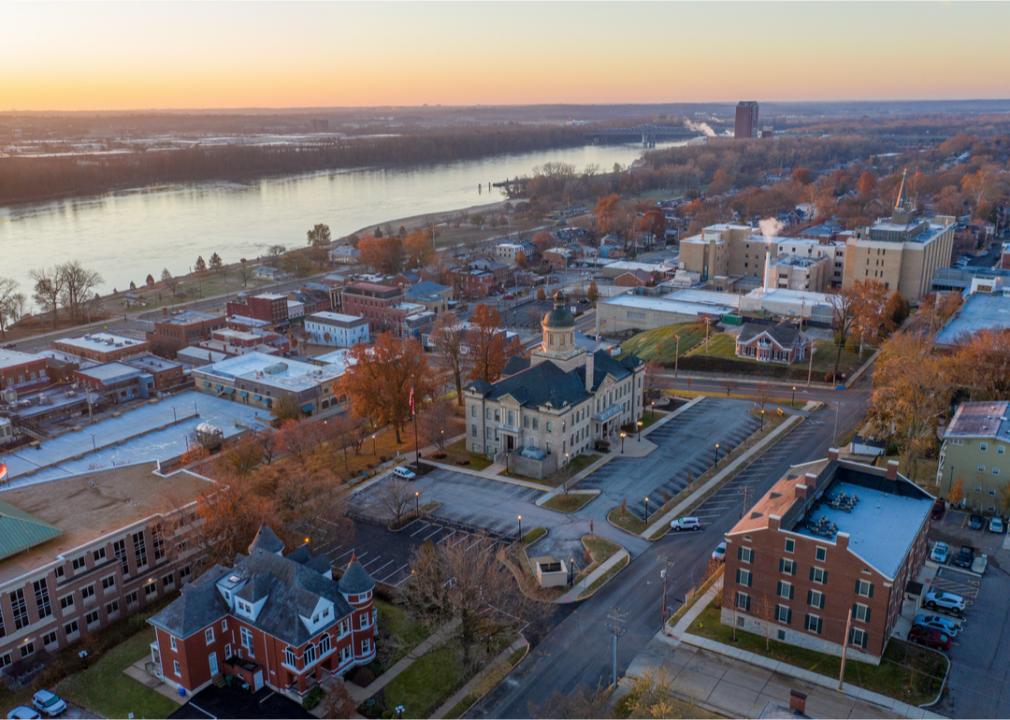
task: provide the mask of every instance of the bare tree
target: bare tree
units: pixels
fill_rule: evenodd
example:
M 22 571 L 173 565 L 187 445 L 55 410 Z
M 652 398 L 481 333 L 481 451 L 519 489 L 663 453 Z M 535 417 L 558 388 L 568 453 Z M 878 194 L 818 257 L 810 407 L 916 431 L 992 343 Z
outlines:
M 446 443 L 446 429 L 450 427 L 450 422 L 453 416 L 451 404 L 446 400 L 440 399 L 434 401 L 420 412 L 419 421 L 424 442 L 435 444 L 439 451 L 444 451 Z
M 415 497 L 410 485 L 405 481 L 394 478 L 389 478 L 385 482 L 379 499 L 383 507 L 393 518 L 394 523 L 398 525 L 406 514 L 411 502 Z
M 840 292 L 830 296 L 832 308 L 832 326 L 835 334 L 836 352 L 832 382 L 836 382 L 842 352 L 849 334 L 852 329 L 855 319 L 856 294 L 849 289 L 844 289 Z
M 238 268 L 239 274 L 242 281 L 243 287 L 246 287 L 252 276 L 253 269 L 245 258 L 241 258 Z
M 0 277 L 0 335 L 5 335 L 8 322 L 13 323 L 19 319 L 19 307 L 18 296 L 24 297 L 18 290 L 18 284 L 15 280 L 8 278 Z
M 63 278 L 57 265 L 50 268 L 32 269 L 29 274 L 34 283 L 33 294 L 34 299 L 43 310 L 52 313 L 52 324 L 55 328 L 57 319 L 59 300 L 63 291 Z
M 586 718 L 587 719 L 599 719 L 611 717 L 611 689 L 601 684 L 594 689 L 587 685 L 580 685 L 574 688 L 554 692 L 541 704 L 529 702 L 529 718 L 557 718 L 561 720 Z
M 61 278 L 63 290 L 61 296 L 64 306 L 68 308 L 72 319 L 81 319 L 81 307 L 102 281 L 101 276 L 95 271 L 85 268 L 78 261 L 74 260 L 63 263 L 56 268 Z
M 463 352 L 467 333 L 466 327 L 452 310 L 439 314 L 435 321 L 431 336 L 436 350 L 439 354 L 441 363 L 447 368 L 452 375 L 456 390 L 458 406 L 463 406 L 462 381 L 465 357 Z
M 165 286 L 169 288 L 174 296 L 176 296 L 179 285 L 179 281 L 171 273 L 167 268 L 164 268 L 161 274 L 161 281 Z
M 523 594 L 503 561 L 505 549 L 498 550 L 492 559 L 486 552 L 472 552 L 464 544 L 436 546 L 428 542 L 416 550 L 412 562 L 412 581 L 406 587 L 406 602 L 424 617 L 442 623 L 457 619 L 460 624 L 460 638 L 466 666 L 471 663 L 473 648 L 480 642 L 489 643 L 503 632 L 515 631 L 528 622 L 539 619 L 543 614 L 543 606 Z

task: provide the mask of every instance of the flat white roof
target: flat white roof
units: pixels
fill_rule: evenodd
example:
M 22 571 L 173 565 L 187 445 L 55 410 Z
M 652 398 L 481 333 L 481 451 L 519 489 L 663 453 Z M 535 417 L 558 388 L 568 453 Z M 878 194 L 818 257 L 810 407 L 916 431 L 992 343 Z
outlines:
M 682 289 L 667 294 L 665 298 L 675 301 L 718 305 L 731 307 L 735 309 L 739 306 L 742 295 L 732 293 L 697 289 Z
M 61 338 L 58 342 L 64 345 L 88 351 L 107 352 L 119 349 L 144 345 L 146 341 L 113 334 L 100 332 L 74 338 Z
M 313 320 L 329 324 L 350 325 L 354 325 L 367 322 L 363 317 L 329 311 L 320 311 L 307 316 L 307 320 Z
M 92 378 L 101 382 L 107 382 L 123 380 L 143 374 L 143 370 L 120 363 L 114 362 L 99 365 L 86 369 L 78 370 L 79 374 Z
M 773 288 L 767 289 L 759 287 L 747 294 L 748 298 L 785 303 L 813 305 L 824 305 L 833 306 L 832 296 L 825 293 L 779 288 Z
M 346 368 L 335 365 L 317 365 L 297 360 L 270 355 L 259 352 L 251 352 L 195 369 L 193 373 L 212 378 L 217 377 L 227 380 L 247 380 L 283 390 L 299 392 L 311 389 L 323 382 L 331 381 L 339 377 Z
M 734 312 L 736 307 L 706 303 L 673 300 L 668 297 L 647 296 L 628 294 L 622 294 L 603 301 L 601 304 L 673 313 L 686 316 L 711 315 L 720 315 Z
M 44 356 L 21 352 L 16 350 L 0 348 L 0 369 L 5 369 L 15 367 L 32 362 L 45 359 Z

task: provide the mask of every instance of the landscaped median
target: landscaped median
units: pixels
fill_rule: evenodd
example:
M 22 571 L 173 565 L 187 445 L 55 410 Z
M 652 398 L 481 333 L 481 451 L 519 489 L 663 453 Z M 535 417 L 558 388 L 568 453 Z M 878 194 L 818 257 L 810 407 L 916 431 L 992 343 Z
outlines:
M 564 513 L 572 513 L 579 510 L 599 495 L 599 491 L 594 490 L 578 491 L 572 491 L 565 493 L 559 493 L 549 498 L 543 502 L 542 507 Z

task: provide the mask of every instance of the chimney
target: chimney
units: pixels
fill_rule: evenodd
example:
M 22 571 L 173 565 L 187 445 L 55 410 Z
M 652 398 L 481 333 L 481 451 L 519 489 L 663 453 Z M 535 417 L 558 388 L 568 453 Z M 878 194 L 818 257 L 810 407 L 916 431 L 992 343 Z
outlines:
M 789 709 L 792 713 L 805 716 L 805 711 L 807 695 L 804 693 L 791 688 L 790 692 L 789 705 Z
M 891 460 L 887 462 L 886 471 L 886 478 L 890 480 L 896 480 L 897 478 L 899 463 L 897 460 Z
M 816 473 L 808 472 L 804 474 L 804 484 L 812 490 L 816 489 L 818 477 Z
M 776 514 L 770 514 L 768 517 L 768 526 L 769 530 L 779 530 L 781 526 L 781 516 Z
M 849 542 L 849 533 L 843 532 L 838 532 L 835 538 L 836 548 L 843 551 L 847 550 Z
M 593 390 L 594 378 L 594 361 L 595 351 L 588 351 L 585 366 L 585 388 L 587 392 L 591 394 Z
M 833 447 L 828 449 L 828 459 L 831 461 L 837 461 L 839 458 L 839 448 Z
M 802 500 L 806 498 L 808 494 L 808 487 L 804 484 L 801 483 L 794 486 L 795 493 L 796 500 Z

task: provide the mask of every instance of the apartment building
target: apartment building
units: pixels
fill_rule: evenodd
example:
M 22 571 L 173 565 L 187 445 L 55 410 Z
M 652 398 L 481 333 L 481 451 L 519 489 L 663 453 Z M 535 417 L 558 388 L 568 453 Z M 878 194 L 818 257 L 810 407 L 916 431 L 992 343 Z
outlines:
M 54 349 L 70 356 L 102 363 L 107 363 L 142 354 L 148 352 L 148 345 L 146 341 L 108 333 L 100 332 L 73 338 L 63 338 L 51 343 Z
M 1010 481 L 1010 422 L 1008 418 L 1010 401 L 988 401 L 984 402 L 966 402 L 959 405 L 952 419 L 944 431 L 937 472 L 937 483 L 942 495 L 949 500 L 953 485 L 960 483 L 961 501 L 967 506 L 977 510 L 998 512 L 1002 505 L 1002 493 Z
M 312 554 L 304 544 L 286 555 L 284 544 L 268 526 L 261 526 L 246 555 L 238 557 L 233 567 L 214 566 L 182 591 L 182 596 L 149 619 L 156 637 L 151 646 L 151 659 L 159 677 L 172 686 L 192 695 L 224 675 L 246 682 L 254 693 L 265 686 L 298 700 L 328 676 L 341 675 L 351 668 L 375 659 L 377 612 L 373 605 L 374 582 L 353 555 L 340 580 L 334 581 L 328 558 Z
M 146 336 L 151 351 L 164 356 L 174 358 L 176 353 L 183 348 L 209 338 L 212 331 L 225 326 L 225 315 L 186 310 L 165 316 L 154 322 L 154 328 Z
M 27 391 L 44 386 L 49 383 L 48 368 L 49 359 L 44 356 L 32 354 L 9 349 L 0 348 L 0 391 L 9 389 L 17 391 Z
M 278 293 L 263 293 L 257 295 L 244 297 L 237 301 L 228 302 L 226 306 L 228 316 L 237 316 L 256 319 L 264 322 L 273 327 L 287 323 L 289 319 L 288 312 L 288 296 Z
M 31 673 L 53 653 L 169 595 L 198 573 L 202 557 L 197 539 L 196 498 L 214 486 L 210 480 L 182 470 L 169 476 L 156 475 L 154 463 L 146 463 L 0 491 L 0 673 L 16 677 Z
M 354 282 L 346 285 L 341 292 L 341 310 L 343 314 L 363 317 L 368 321 L 371 332 L 397 331 L 401 323 L 403 313 L 396 309 L 403 301 L 403 292 L 399 287 L 371 282 Z
M 305 330 L 310 342 L 337 347 L 350 347 L 357 344 L 369 342 L 369 322 L 363 317 L 325 311 L 314 313 L 305 318 Z
M 840 459 L 833 448 L 826 459 L 792 467 L 725 536 L 727 547 L 721 621 L 757 635 L 839 656 L 845 647 L 849 657 L 878 665 L 899 615 L 907 582 L 915 578 L 928 552 L 927 535 L 934 498 L 897 472 L 897 462 L 891 462 L 885 469 Z

